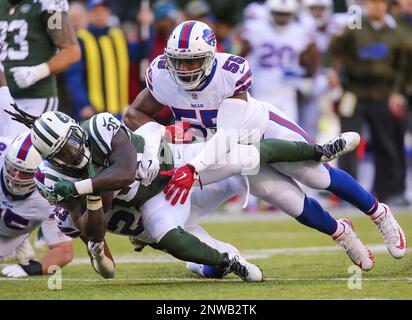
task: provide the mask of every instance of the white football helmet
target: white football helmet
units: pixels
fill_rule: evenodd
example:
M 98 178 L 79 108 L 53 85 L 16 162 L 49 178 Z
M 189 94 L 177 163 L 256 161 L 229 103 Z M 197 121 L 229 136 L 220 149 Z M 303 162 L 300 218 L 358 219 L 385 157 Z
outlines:
M 205 23 L 197 21 L 186 21 L 177 26 L 170 35 L 165 50 L 166 62 L 166 66 L 171 76 L 175 82 L 186 90 L 190 90 L 194 89 L 204 80 L 209 76 L 215 63 L 216 41 L 216 37 L 212 29 Z M 192 70 L 181 70 L 182 63 L 197 62 L 199 66 Z
M 333 11 L 333 4 L 332 0 L 303 0 L 303 4 L 306 8 L 307 10 L 311 11 L 311 8 L 320 8 L 324 9 L 322 11 L 317 13 L 311 12 L 312 17 L 315 21 L 317 27 L 321 27 L 325 25 L 330 19 L 332 15 Z
M 299 8 L 299 4 L 298 4 L 297 0 L 267 0 L 265 3 L 266 7 L 272 12 L 286 13 L 290 13 L 293 14 L 297 12 Z
M 15 139 L 10 146 L 5 157 L 5 168 L 6 170 L 4 176 L 5 185 L 7 189 L 12 195 L 23 196 L 32 192 L 35 188 L 34 174 L 37 167 L 42 160 L 39 154 L 33 146 L 31 139 L 30 132 L 26 131 L 15 138 Z
M 34 146 L 44 159 L 46 159 L 54 165 L 61 167 L 68 167 L 74 169 L 81 169 L 85 167 L 90 160 L 91 154 L 87 141 L 87 134 L 76 121 L 65 114 L 61 112 L 51 111 L 43 114 L 36 120 L 31 129 L 31 138 Z

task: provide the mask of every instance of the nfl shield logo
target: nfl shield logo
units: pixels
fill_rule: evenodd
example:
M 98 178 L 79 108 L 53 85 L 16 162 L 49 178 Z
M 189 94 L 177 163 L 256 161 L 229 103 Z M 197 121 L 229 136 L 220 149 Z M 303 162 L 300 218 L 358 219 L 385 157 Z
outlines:
M 192 94 L 192 99 L 197 100 L 198 99 L 198 95 L 195 93 Z

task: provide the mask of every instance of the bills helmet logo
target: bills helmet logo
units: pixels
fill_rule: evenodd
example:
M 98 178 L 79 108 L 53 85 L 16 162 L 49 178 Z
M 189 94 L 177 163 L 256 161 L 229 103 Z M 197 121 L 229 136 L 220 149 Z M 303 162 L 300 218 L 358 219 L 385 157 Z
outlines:
M 205 29 L 203 32 L 203 38 L 206 42 L 207 44 L 211 46 L 215 46 L 216 44 L 216 39 L 215 35 L 211 29 Z

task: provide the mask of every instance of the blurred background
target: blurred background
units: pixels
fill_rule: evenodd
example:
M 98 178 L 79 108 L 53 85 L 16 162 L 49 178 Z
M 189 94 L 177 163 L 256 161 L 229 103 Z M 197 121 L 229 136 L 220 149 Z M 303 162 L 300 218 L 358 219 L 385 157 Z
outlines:
M 82 51 L 82 60 L 58 76 L 60 109 L 81 122 L 102 111 L 108 111 L 121 118 L 124 111 L 145 86 L 144 72 L 150 61 L 163 52 L 169 34 L 177 24 L 185 20 L 200 20 L 207 23 L 215 32 L 218 42 L 218 51 L 247 57 L 252 67 L 254 78 L 251 94 L 261 100 L 269 101 L 281 109 L 300 124 L 316 142 L 324 142 L 343 131 L 358 131 L 362 136 L 362 142 L 356 153 L 343 159 L 337 164 L 357 178 L 367 189 L 372 191 L 391 206 L 410 207 L 412 198 L 412 32 L 412 0 L 366 0 L 361 2 L 345 0 L 280 0 L 276 1 L 220 0 L 167 1 L 129 0 L 95 0 L 91 1 L 70 1 L 70 17 L 77 32 Z M 315 194 L 328 208 L 345 207 L 338 199 L 325 194 Z M 258 210 L 277 211 L 255 199 L 250 199 L 246 211 L 250 213 Z M 156 119 L 163 124 L 171 124 L 174 118 L 166 106 Z M 100 44 L 99 37 L 110 34 L 115 49 L 110 53 Z M 238 211 L 243 204 L 234 198 L 223 210 Z M 368 31 L 355 33 L 356 28 Z

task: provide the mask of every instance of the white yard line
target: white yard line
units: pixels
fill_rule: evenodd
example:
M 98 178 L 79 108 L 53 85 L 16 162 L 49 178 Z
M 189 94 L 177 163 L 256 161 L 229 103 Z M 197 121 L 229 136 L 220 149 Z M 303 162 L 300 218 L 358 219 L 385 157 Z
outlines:
M 275 255 L 312 255 L 329 252 L 340 252 L 344 253 L 343 249 L 336 246 L 324 246 L 320 247 L 307 247 L 285 248 L 250 249 L 241 251 L 242 255 L 247 259 L 267 259 Z M 181 261 L 171 256 L 165 255 L 151 255 L 139 256 L 139 252 L 133 255 L 114 256 L 116 264 L 143 263 L 181 263 Z M 386 245 L 376 244 L 374 245 L 367 245 L 373 253 L 387 253 Z M 90 265 L 90 259 L 88 258 L 75 258 L 69 265 Z M 412 249 L 407 249 L 408 254 L 412 252 Z M 1 263 L 0 267 L 8 264 L 6 263 Z
M 125 278 L 103 279 L 79 278 L 64 278 L 64 275 L 61 281 L 68 282 L 111 282 L 116 283 L 125 282 L 129 283 L 134 282 L 171 282 L 175 281 L 182 282 L 244 282 L 240 279 L 215 279 L 193 278 L 178 278 L 174 277 L 166 278 Z M 348 281 L 348 278 L 265 278 L 264 281 L 277 282 L 300 282 L 304 281 L 319 282 L 327 282 Z M 382 282 L 392 282 L 396 281 L 403 282 L 412 282 L 412 278 L 381 277 L 375 278 L 367 278 L 363 277 L 361 281 Z M 0 282 L 5 281 L 36 282 L 47 281 L 47 278 L 43 277 L 32 277 L 28 278 L 0 278 Z

